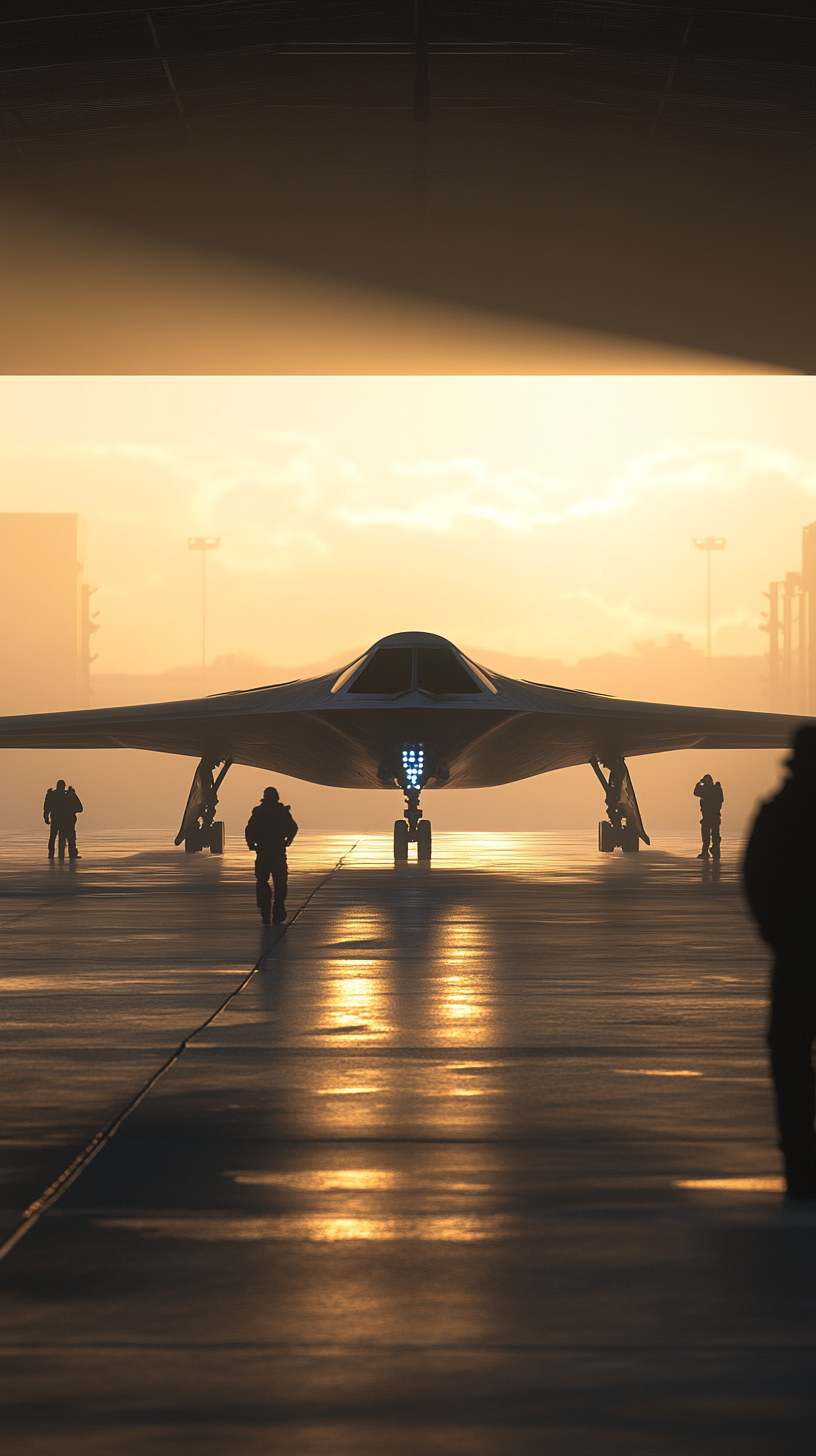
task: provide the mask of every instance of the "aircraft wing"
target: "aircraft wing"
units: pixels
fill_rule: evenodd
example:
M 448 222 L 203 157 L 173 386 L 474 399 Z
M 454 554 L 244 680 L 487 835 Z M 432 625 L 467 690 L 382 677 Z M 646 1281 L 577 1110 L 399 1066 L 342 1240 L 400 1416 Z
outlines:
M 631 701 L 510 679 L 475 665 L 445 639 L 424 633 L 403 633 L 384 639 L 344 672 L 305 681 L 176 702 L 0 718 L 0 748 L 135 748 L 221 762 L 225 759 L 317 783 L 342 787 L 394 788 L 404 751 L 422 751 L 426 787 L 483 787 L 499 785 L 598 758 L 602 762 L 677 749 L 786 748 L 803 718 L 780 714 Z

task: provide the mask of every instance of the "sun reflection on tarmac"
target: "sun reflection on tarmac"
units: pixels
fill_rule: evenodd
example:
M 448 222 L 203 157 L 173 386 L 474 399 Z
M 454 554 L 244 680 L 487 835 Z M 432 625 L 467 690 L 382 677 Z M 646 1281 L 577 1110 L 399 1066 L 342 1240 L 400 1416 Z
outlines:
M 392 1169 L 321 1169 L 284 1172 L 249 1171 L 227 1171 L 223 1175 L 238 1184 L 293 1189 L 299 1191 L 353 1191 L 374 1192 L 430 1190 L 437 1192 L 491 1192 L 494 1185 L 488 1182 L 452 1181 L 432 1176 Z
M 453 906 L 438 928 L 436 951 L 440 974 L 434 998 L 434 1019 L 436 1032 L 441 1041 L 481 1046 L 490 1040 L 491 1008 L 491 990 L 485 973 L 487 948 L 484 923 L 474 923 L 473 905 Z
M 286 1215 L 279 1217 L 191 1217 L 104 1218 L 93 1220 L 96 1228 L 132 1232 L 149 1239 L 176 1239 L 205 1242 L 234 1242 L 287 1240 L 313 1242 L 364 1241 L 473 1242 L 513 1236 L 521 1232 L 510 1219 L 501 1215 L 473 1216 L 402 1216 L 377 1218 L 338 1217 L 318 1215 Z
M 616 1075 L 639 1076 L 684 1077 L 698 1077 L 704 1075 L 699 1071 L 683 1069 L 676 1070 L 654 1069 L 619 1069 L 613 1069 Z
M 364 952 L 368 945 L 377 939 L 378 927 L 371 913 L 350 912 L 344 915 L 332 926 L 334 933 L 329 949 L 335 948 L 343 953 L 326 957 L 330 974 L 326 981 L 321 1015 L 326 1029 L 345 1033 L 352 1041 L 388 1030 L 383 1025 L 383 964 L 380 958 L 354 953 L 358 946 Z
M 689 1180 L 676 1180 L 675 1187 L 707 1191 L 746 1192 L 783 1192 L 786 1186 L 784 1177 L 777 1175 L 761 1175 L 750 1177 L 720 1178 Z
M 275 1173 L 262 1171 L 228 1172 L 224 1174 L 238 1184 L 278 1187 L 309 1191 L 346 1190 L 386 1190 L 400 1185 L 400 1174 L 393 1170 L 379 1169 L 319 1169 Z
M 381 943 L 381 928 L 374 912 L 355 909 L 341 913 L 331 921 L 330 935 L 324 947 L 325 971 L 320 984 L 319 1007 L 319 1025 L 312 1027 L 310 1035 L 341 1037 L 343 1050 L 355 1052 L 390 1033 L 384 1017 L 385 990 L 388 984 L 387 967 L 383 959 L 369 952 Z M 380 1068 L 363 1065 L 356 1059 L 353 1065 L 318 1064 L 316 1077 L 309 1090 L 315 1098 L 325 1099 L 326 1113 L 333 1125 L 358 1133 L 365 1130 L 374 1114 L 370 1100 L 388 1090 L 381 1086 Z M 309 1187 L 339 1186 L 354 1188 L 381 1186 L 356 1182 L 336 1185 L 318 1184 L 287 1185 Z M 343 1099 L 343 1113 L 333 1111 L 333 1099 Z

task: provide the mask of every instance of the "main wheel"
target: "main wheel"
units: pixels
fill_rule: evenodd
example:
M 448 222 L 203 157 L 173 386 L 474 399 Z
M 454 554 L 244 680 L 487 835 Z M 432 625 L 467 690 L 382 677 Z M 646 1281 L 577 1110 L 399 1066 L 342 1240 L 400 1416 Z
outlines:
M 417 828 L 417 857 L 418 861 L 430 861 L 432 852 L 432 841 L 431 822 L 425 819 L 421 819 Z
M 634 825 L 625 825 L 622 830 L 622 847 L 623 851 L 629 853 L 634 852 L 638 852 L 640 847 L 640 841 L 637 829 Z
M 600 852 L 605 853 L 612 853 L 615 847 L 614 840 L 614 829 L 612 825 L 608 820 L 599 821 L 598 830 L 598 847 Z
M 209 838 L 209 845 L 211 853 L 216 854 L 223 854 L 225 849 L 225 825 L 224 821 L 215 821 L 211 828 Z
M 394 857 L 395 861 L 407 861 L 408 857 L 408 838 L 409 832 L 407 823 L 404 819 L 395 821 L 394 826 Z
M 185 852 L 189 854 L 198 852 L 201 848 L 198 828 L 191 831 L 185 838 L 184 843 Z

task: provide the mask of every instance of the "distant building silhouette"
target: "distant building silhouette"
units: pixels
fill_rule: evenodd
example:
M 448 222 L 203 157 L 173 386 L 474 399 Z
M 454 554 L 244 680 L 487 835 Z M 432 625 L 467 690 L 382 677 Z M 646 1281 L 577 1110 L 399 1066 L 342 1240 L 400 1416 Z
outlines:
M 90 614 L 91 589 L 83 584 L 83 524 L 79 515 L 56 513 L 0 513 L 0 714 L 48 711 L 89 706 L 90 636 L 98 629 Z
M 774 711 L 816 714 L 816 521 L 803 529 L 801 571 L 787 572 L 784 580 L 771 582 L 765 595 L 770 604 L 762 630 L 769 633 L 769 691 L 771 706 Z

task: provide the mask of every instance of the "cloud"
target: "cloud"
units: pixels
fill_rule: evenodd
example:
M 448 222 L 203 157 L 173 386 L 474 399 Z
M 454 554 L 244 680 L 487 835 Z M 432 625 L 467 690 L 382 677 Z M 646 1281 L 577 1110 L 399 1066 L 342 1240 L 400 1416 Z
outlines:
M 90 445 L 88 452 L 93 458 L 112 457 L 142 461 L 166 471 L 189 490 L 188 501 L 193 510 L 205 517 L 222 511 L 251 496 L 253 504 L 312 514 L 324 507 L 332 487 L 357 480 L 359 473 L 355 463 L 335 452 L 317 437 L 285 432 L 260 432 L 232 441 L 210 439 L 179 447 L 123 442 Z
M 404 530 L 450 533 L 470 522 L 483 522 L 508 532 L 529 532 L 574 521 L 631 510 L 649 496 L 699 492 L 734 492 L 752 484 L 760 489 L 781 484 L 816 494 L 816 473 L 810 465 L 772 446 L 758 446 L 739 441 L 721 441 L 690 447 L 669 447 L 635 456 L 601 491 L 583 493 L 573 484 L 551 479 L 531 469 L 494 472 L 480 458 L 456 457 L 445 460 L 391 461 L 387 472 L 391 478 L 383 485 L 352 490 L 334 506 L 333 516 L 351 528 L 391 527 Z
M 18 448 L 11 453 L 50 464 L 82 466 L 92 461 L 97 467 L 96 483 L 86 476 L 76 505 L 116 528 L 160 522 L 164 535 L 183 538 L 188 534 L 221 535 L 220 564 L 228 570 L 282 573 L 297 570 L 309 559 L 326 557 L 332 550 L 332 513 L 336 502 L 361 478 L 355 462 L 336 452 L 315 436 L 283 432 L 258 432 L 232 440 L 205 439 L 188 446 L 123 440 L 89 442 L 81 445 Z M 107 471 L 101 484 L 98 471 L 117 462 L 127 465 L 126 491 Z M 132 467 L 143 467 L 134 479 Z
M 392 461 L 387 469 L 392 481 L 376 489 L 358 490 L 352 499 L 336 506 L 334 516 L 352 528 L 390 526 L 407 530 L 449 533 L 468 521 L 484 522 L 508 532 L 529 532 L 537 526 L 550 525 L 581 515 L 602 514 L 621 508 L 616 498 L 585 497 L 571 504 L 560 504 L 570 489 L 564 482 L 550 479 L 528 468 L 493 474 L 483 460 L 461 457 L 446 460 Z
M 344 533 L 377 530 L 447 536 L 485 529 L 513 535 L 557 530 L 567 524 L 617 515 L 699 496 L 705 503 L 740 492 L 816 494 L 814 467 L 775 446 L 728 440 L 668 447 L 638 454 L 605 482 L 556 479 L 531 466 L 501 471 L 480 457 L 394 459 L 374 474 L 312 434 L 262 430 L 230 439 L 204 439 L 188 445 L 126 440 L 94 441 L 80 446 L 33 448 L 39 459 L 106 464 L 116 461 L 143 469 L 135 479 L 130 469 L 127 492 L 111 490 L 109 475 L 93 502 L 87 494 L 79 509 L 91 509 L 115 526 L 150 522 L 161 512 L 166 530 L 174 535 L 213 534 L 223 538 L 218 560 L 227 570 L 288 573 L 344 549 Z
M 715 491 L 732 493 L 749 485 L 764 487 L 770 484 L 784 484 L 806 493 L 816 493 L 816 470 L 813 465 L 774 446 L 753 444 L 735 440 L 709 442 L 693 447 L 674 446 L 644 453 L 633 458 L 611 483 L 609 491 L 630 506 L 638 497 L 648 493 Z

